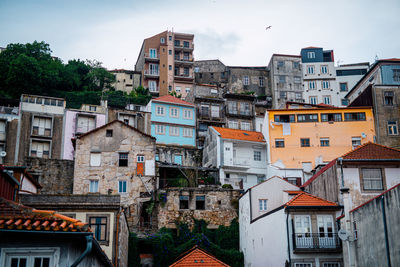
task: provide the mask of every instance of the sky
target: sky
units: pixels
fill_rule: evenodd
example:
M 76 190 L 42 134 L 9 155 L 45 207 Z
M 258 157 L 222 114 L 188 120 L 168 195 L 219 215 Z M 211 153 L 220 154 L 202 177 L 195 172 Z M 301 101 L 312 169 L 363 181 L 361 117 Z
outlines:
M 104 67 L 111 69 L 119 68 L 133 69 L 141 47 L 143 40 L 166 30 L 195 34 L 194 60 L 219 59 L 225 64 L 231 66 L 267 66 L 273 53 L 298 55 L 302 47 L 315 46 L 334 51 L 336 63 L 345 64 L 363 62 L 372 62 L 376 59 L 400 57 L 400 0 L 337 0 L 333 1 L 313 0 L 270 0 L 258 1 L 246 0 L 185 0 L 150 0 L 144 1 L 130 0 L 0 0 L 0 47 L 5 47 L 10 43 L 26 43 L 36 41 L 44 41 L 49 44 L 54 56 L 59 57 L 65 62 L 71 59 L 94 59 L 102 62 Z

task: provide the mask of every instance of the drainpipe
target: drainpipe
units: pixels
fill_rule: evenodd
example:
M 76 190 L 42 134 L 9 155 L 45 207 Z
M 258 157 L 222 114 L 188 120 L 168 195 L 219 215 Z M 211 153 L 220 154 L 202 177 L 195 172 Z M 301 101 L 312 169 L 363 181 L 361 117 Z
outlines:
M 291 266 L 291 260 L 290 245 L 289 229 L 288 221 L 289 217 L 289 210 L 287 209 L 286 227 L 287 229 L 286 228 L 287 232 L 287 236 L 288 252 L 289 266 Z
M 92 245 L 93 237 L 92 235 L 87 235 L 85 236 L 86 240 L 86 248 L 85 250 L 80 256 L 71 266 L 71 267 L 75 267 L 79 265 L 82 260 L 90 253 L 92 249 Z
M 115 255 L 114 266 L 119 266 L 118 264 L 119 254 L 118 249 L 120 248 L 118 247 L 119 241 L 119 227 L 120 213 L 121 215 L 120 211 L 117 215 L 116 220 L 116 234 L 114 242 L 115 242 Z
M 390 267 L 391 267 L 390 250 L 388 236 L 387 225 L 386 216 L 384 200 L 384 194 L 383 196 L 382 194 L 381 199 L 382 214 L 384 230 L 385 240 L 386 249 L 387 261 L 387 266 Z

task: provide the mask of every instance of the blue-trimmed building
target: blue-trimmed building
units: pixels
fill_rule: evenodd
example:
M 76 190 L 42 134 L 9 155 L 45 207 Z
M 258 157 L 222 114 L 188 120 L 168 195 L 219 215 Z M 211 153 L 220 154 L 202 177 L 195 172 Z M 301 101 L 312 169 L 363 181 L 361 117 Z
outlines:
M 167 95 L 151 100 L 148 107 L 151 108 L 151 135 L 157 139 L 157 144 L 191 147 L 196 147 L 196 116 L 194 104 L 179 99 L 170 95 Z

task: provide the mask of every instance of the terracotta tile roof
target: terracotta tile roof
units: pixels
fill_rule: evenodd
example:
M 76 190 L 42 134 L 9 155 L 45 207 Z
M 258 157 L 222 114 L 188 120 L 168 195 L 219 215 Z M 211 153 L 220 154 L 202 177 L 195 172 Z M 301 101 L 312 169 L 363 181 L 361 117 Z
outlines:
M 305 188 L 307 186 L 316 179 L 323 173 L 330 168 L 335 164 L 337 159 L 334 159 L 325 166 L 322 168 L 315 174 L 302 185 L 301 184 L 301 188 Z
M 374 159 L 378 160 L 385 159 L 389 160 L 392 159 L 396 159 L 396 160 L 400 159 L 400 150 L 399 150 L 378 144 L 369 142 L 367 143 L 362 145 L 342 156 L 343 160 L 374 160 Z
M 190 106 L 194 107 L 195 105 L 191 103 L 185 101 L 170 95 L 165 95 L 152 100 L 154 102 L 172 103 L 175 104 L 179 105 Z
M 290 195 L 295 195 L 303 193 L 305 191 L 297 190 L 284 190 L 284 192 L 286 192 Z
M 335 206 L 339 207 L 338 206 L 337 204 L 318 197 L 305 192 L 302 192 L 294 197 L 288 202 L 284 205 L 287 207 L 310 207 L 314 206 L 318 207 L 331 206 L 329 207 Z
M 230 139 L 247 141 L 258 142 L 263 142 L 264 144 L 265 140 L 263 134 L 260 132 L 251 131 L 247 131 L 235 129 L 217 127 L 211 127 L 216 130 L 221 136 L 221 138 L 226 139 Z
M 75 219 L 59 214 L 54 211 L 46 210 L 38 210 L 19 204 L 15 202 L 0 198 L 0 229 L 40 231 L 52 231 L 75 232 L 91 232 L 91 231 L 87 224 Z
M 220 261 L 216 258 L 204 250 L 203 250 L 196 246 L 195 245 L 192 249 L 187 252 L 185 256 L 182 257 L 170 266 L 171 267 L 173 266 L 180 267 L 205 266 L 210 267 L 228 267 L 230 266 Z

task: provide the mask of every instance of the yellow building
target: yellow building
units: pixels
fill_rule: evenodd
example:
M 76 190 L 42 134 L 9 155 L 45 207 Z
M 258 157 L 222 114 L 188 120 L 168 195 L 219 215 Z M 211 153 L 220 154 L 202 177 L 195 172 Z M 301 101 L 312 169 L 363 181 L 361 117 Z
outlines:
M 375 134 L 372 110 L 370 107 L 344 108 L 337 108 L 329 106 L 317 105 L 293 105 L 281 110 L 269 110 L 265 118 L 269 120 L 264 124 L 269 128 L 265 136 L 269 141 L 269 154 L 271 164 L 280 166 L 284 168 L 293 168 L 302 169 L 308 172 L 320 164 L 324 164 L 350 151 L 359 145 L 369 142 L 373 142 Z

